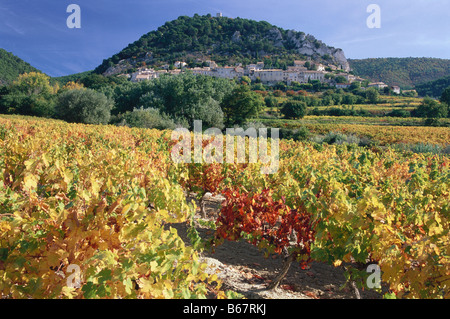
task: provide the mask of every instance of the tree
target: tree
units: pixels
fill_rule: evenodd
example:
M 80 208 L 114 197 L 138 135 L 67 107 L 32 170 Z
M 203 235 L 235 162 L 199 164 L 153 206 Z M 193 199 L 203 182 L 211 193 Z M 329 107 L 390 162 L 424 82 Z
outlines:
M 287 87 L 287 85 L 283 82 L 278 82 L 278 83 L 274 85 L 274 88 L 275 90 L 286 91 Z
M 106 86 L 115 86 L 121 84 L 127 83 L 126 79 L 122 77 L 104 76 L 98 74 L 92 73 L 86 76 L 82 77 L 79 81 L 80 83 L 84 85 L 84 87 L 96 90 L 100 90 L 102 88 Z
M 97 92 L 91 89 L 76 89 L 66 91 L 60 94 L 58 98 L 58 102 L 55 109 L 57 117 L 68 122 L 91 124 L 106 124 L 110 121 L 111 110 L 113 106 L 113 102 L 106 97 L 103 93 Z
M 265 103 L 267 107 L 271 107 L 270 108 L 278 106 L 278 101 L 275 97 L 271 96 L 267 96 L 264 100 Z
M 426 124 L 433 125 L 437 123 L 438 119 L 447 117 L 448 113 L 448 107 L 446 103 L 441 103 L 437 101 L 427 97 L 423 101 L 413 112 L 414 116 L 427 118 Z
M 50 77 L 44 74 L 37 72 L 31 72 L 20 75 L 11 85 L 7 87 L 5 94 L 2 97 L 0 103 L 0 111 L 7 113 L 49 117 L 53 115 L 55 94 L 59 88 L 57 84 L 53 87 L 50 83 Z
M 440 102 L 446 104 L 447 106 L 447 116 L 450 117 L 450 86 L 443 91 L 443 92 L 440 99 Z
M 80 89 L 84 88 L 84 86 L 83 84 L 72 81 L 69 81 L 62 87 L 60 91 L 67 90 Z
M 292 101 L 287 101 L 283 103 L 281 108 L 281 112 L 285 117 L 286 118 L 291 119 L 298 118 L 302 118 L 306 115 L 307 111 L 307 106 L 305 102 L 299 101 L 294 101 L 290 100 Z
M 175 125 L 174 121 L 164 114 L 161 114 L 159 110 L 151 108 L 145 109 L 141 108 L 139 109 L 135 109 L 131 112 L 128 112 L 122 116 L 124 121 L 122 124 L 133 127 L 136 127 L 153 129 L 153 128 L 162 130 L 167 129 L 175 129 L 176 125 Z
M 336 105 L 340 105 L 342 101 L 343 97 L 343 95 L 338 93 L 333 93 L 331 96 L 333 100 L 333 104 Z
M 42 73 L 36 72 L 29 72 L 31 73 L 26 73 L 19 76 L 18 79 L 13 82 L 12 89 L 19 91 L 27 96 L 43 94 L 53 94 L 57 92 L 57 87 L 52 87 L 50 84 L 50 77 Z
M 373 88 L 370 88 L 366 90 L 366 97 L 369 103 L 376 104 L 378 102 L 379 96 L 379 91 L 377 89 Z
M 143 106 L 141 102 L 141 98 L 145 95 L 154 90 L 154 81 L 141 81 L 143 82 L 135 83 L 129 82 L 116 86 L 113 91 L 114 107 L 112 111 L 112 115 L 117 115 L 123 113 L 130 112 L 137 108 Z
M 338 83 L 347 83 L 347 81 L 346 77 L 345 77 L 341 75 L 339 77 L 338 75 L 335 79 L 335 82 Z
M 393 94 L 393 90 L 388 86 L 386 86 L 385 88 L 384 86 L 383 92 L 385 95 L 389 95 L 389 96 Z
M 353 81 L 355 82 L 352 82 L 349 88 L 350 91 L 357 90 L 359 90 L 361 87 L 361 82 L 357 81 Z
M 250 85 L 251 83 L 251 79 L 247 76 L 242 76 L 241 79 L 241 83 L 243 84 Z
M 406 118 L 411 116 L 411 112 L 406 110 L 400 109 L 395 109 L 390 112 L 386 114 L 386 116 L 395 117 L 399 117 Z
M 322 104 L 321 102 L 322 106 L 329 106 L 333 105 L 334 101 L 331 95 L 324 95 L 322 99 L 321 98 Z
M 250 118 L 258 115 L 263 109 L 265 104 L 264 101 L 260 95 L 256 93 L 251 91 L 249 87 L 244 85 L 241 85 L 236 88 L 229 94 L 225 97 L 221 104 L 222 109 L 225 117 L 225 124 L 230 126 L 235 124 L 239 125 L 243 124 L 246 120 Z
M 204 127 L 213 127 L 217 128 L 222 129 L 224 125 L 224 115 L 219 102 L 212 98 L 213 97 L 205 98 L 207 99 L 192 106 L 190 117 L 191 115 L 190 121 L 192 124 L 194 120 L 202 120 Z
M 189 73 L 185 73 L 177 76 L 163 76 L 157 79 L 150 81 L 144 81 L 146 88 L 141 91 L 146 93 L 140 96 L 137 107 L 151 108 L 155 108 L 175 119 L 188 123 L 192 129 L 194 120 L 201 120 L 205 126 L 207 125 L 217 127 L 223 127 L 223 113 L 220 104 L 226 95 L 230 93 L 236 84 L 227 79 L 223 79 L 206 76 L 196 75 Z M 245 86 L 249 90 L 249 86 Z
M 321 84 L 320 80 L 309 80 L 312 85 L 312 88 L 315 92 L 319 92 L 322 88 L 322 82 Z
M 266 87 L 261 83 L 257 83 L 255 81 L 253 85 L 252 83 L 252 90 L 257 91 L 255 90 L 262 91 L 266 91 Z
M 440 101 L 441 103 L 445 103 L 450 106 L 450 86 L 446 88 L 443 92 L 440 98 Z
M 355 104 L 357 100 L 357 97 L 354 95 L 350 93 L 346 94 L 344 94 L 342 98 L 342 104 L 351 105 Z

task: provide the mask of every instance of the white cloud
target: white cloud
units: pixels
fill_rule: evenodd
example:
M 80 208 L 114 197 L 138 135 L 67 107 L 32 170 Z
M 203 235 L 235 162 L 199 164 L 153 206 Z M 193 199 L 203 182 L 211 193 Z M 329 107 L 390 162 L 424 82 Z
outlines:
M 13 32 L 18 34 L 21 35 L 25 35 L 25 31 L 20 27 L 13 24 L 8 21 L 3 21 L 3 23 L 8 29 L 13 31 Z M 5 31 L 7 30 L 4 30 L 2 27 L 3 31 Z
M 0 33 L 9 34 L 13 34 L 24 35 L 25 33 L 24 29 L 21 27 L 12 22 L 18 18 L 17 14 L 5 7 L 0 7 Z

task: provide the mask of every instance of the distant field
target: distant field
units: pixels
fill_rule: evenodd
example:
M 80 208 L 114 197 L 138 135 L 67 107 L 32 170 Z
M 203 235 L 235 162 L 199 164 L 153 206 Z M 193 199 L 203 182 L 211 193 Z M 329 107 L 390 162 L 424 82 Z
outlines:
M 368 111 L 374 115 L 382 116 L 394 110 L 402 109 L 401 110 L 411 111 L 421 104 L 422 100 L 421 98 L 417 98 L 397 96 L 382 96 L 380 99 L 382 103 L 372 104 L 364 104 L 342 105 L 320 106 L 309 107 L 310 111 L 315 108 L 321 110 L 325 110 L 329 108 L 343 108 Z M 281 104 L 289 99 L 285 96 L 277 98 L 280 107 L 266 107 L 263 111 L 267 113 L 279 117 L 283 116 L 280 114 Z
M 411 111 L 415 109 L 417 105 L 410 105 L 406 106 L 402 105 L 391 105 L 386 103 L 384 104 L 366 104 L 344 105 L 322 106 L 309 107 L 310 110 L 316 108 L 320 110 L 331 108 L 341 108 L 354 109 L 359 110 L 359 109 L 376 112 L 389 112 L 396 109 L 401 109 Z M 266 112 L 273 112 L 278 114 L 281 107 L 273 107 L 271 108 L 267 107 L 263 110 Z
M 306 116 L 302 119 L 298 120 L 276 119 L 254 119 L 254 121 L 259 121 L 263 123 L 272 125 L 275 127 L 297 127 L 306 124 L 353 124 L 376 125 L 408 126 L 424 126 L 424 118 L 416 118 L 410 117 L 406 118 L 396 117 L 372 117 L 350 116 L 312 116 Z M 441 124 L 448 126 L 450 125 L 450 119 L 441 119 Z
M 325 134 L 329 132 L 342 132 L 348 134 L 353 134 L 362 137 L 368 137 L 380 145 L 386 145 L 400 143 L 406 143 L 410 144 L 419 143 L 426 143 L 445 146 L 450 144 L 450 127 L 406 126 L 414 123 L 419 124 L 424 119 L 414 118 L 409 118 L 405 119 L 401 118 L 384 117 L 380 118 L 376 117 L 342 117 L 320 116 L 307 116 L 301 120 L 286 120 L 278 119 L 274 120 L 260 119 L 259 121 L 268 127 L 273 127 L 295 129 L 305 127 L 311 132 L 315 134 Z M 450 122 L 447 118 L 447 126 Z

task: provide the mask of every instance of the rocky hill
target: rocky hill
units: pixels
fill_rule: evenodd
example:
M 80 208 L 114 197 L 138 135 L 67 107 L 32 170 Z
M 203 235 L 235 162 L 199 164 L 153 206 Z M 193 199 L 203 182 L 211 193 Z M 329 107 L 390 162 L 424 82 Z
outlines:
M 350 67 L 343 51 L 327 45 L 313 36 L 294 30 L 285 30 L 264 21 L 257 21 L 239 18 L 218 17 L 194 15 L 194 17 L 182 16 L 175 20 L 166 23 L 157 29 L 144 35 L 138 40 L 110 58 L 105 60 L 94 72 L 101 74 L 108 75 L 123 73 L 144 65 L 155 67 L 173 63 L 178 60 L 182 60 L 193 66 L 197 63 L 210 59 L 222 65 L 248 64 L 263 60 L 266 66 L 277 68 L 290 64 L 296 59 L 302 59 L 309 58 L 315 61 L 334 65 L 348 71 Z

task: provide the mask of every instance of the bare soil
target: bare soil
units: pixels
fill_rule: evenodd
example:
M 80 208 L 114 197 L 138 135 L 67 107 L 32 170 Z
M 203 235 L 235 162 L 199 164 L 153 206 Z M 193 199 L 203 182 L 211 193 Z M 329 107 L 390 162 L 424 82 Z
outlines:
M 202 260 L 208 264 L 207 272 L 216 274 L 223 283 L 223 289 L 232 290 L 241 294 L 247 299 L 356 299 L 356 294 L 350 283 L 346 283 L 343 268 L 334 266 L 319 262 L 312 262 L 307 269 L 302 269 L 298 264 L 294 262 L 278 288 L 270 290 L 266 288 L 283 266 L 283 257 L 279 255 L 271 255 L 266 258 L 264 253 L 248 242 L 243 240 L 236 242 L 226 241 L 212 252 L 204 250 L 201 254 Z M 221 205 L 221 200 L 216 198 L 210 198 L 205 203 L 206 220 L 215 220 Z M 379 299 L 383 296 L 374 290 L 364 289 L 358 289 L 361 299 Z M 181 238 L 190 246 L 190 242 L 186 234 L 187 230 L 186 224 L 170 224 L 177 229 Z M 196 228 L 203 238 L 210 238 L 213 231 L 197 223 Z M 200 210 L 196 216 L 204 220 L 204 216 L 200 216 Z

